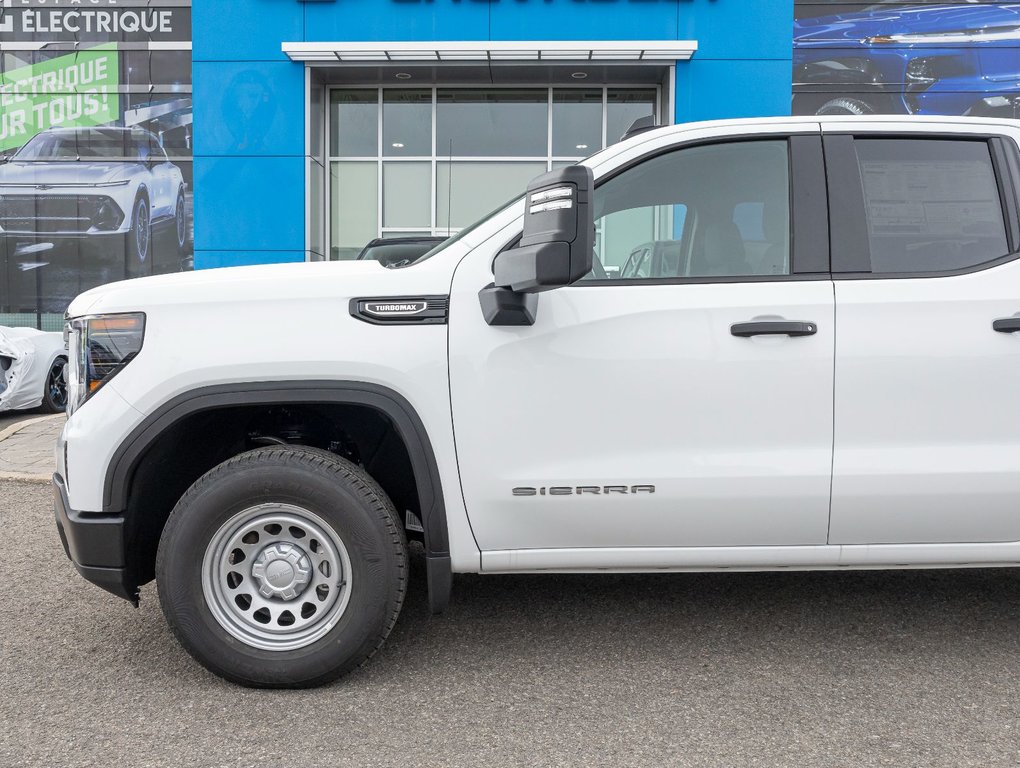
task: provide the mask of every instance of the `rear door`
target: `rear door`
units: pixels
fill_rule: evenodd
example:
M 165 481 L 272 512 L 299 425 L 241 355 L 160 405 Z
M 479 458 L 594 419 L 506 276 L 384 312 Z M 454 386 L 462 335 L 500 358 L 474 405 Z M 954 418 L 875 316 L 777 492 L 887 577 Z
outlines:
M 833 488 L 829 542 L 844 544 L 984 542 L 1020 540 L 1020 399 L 1014 394 L 1020 375 L 1020 310 L 1020 273 L 1016 178 L 1018 151 L 1013 139 L 968 127 L 969 135 L 929 125 L 908 134 L 891 132 L 887 125 L 858 125 L 826 125 L 825 148 L 832 216 L 832 252 L 836 305 L 836 339 Z

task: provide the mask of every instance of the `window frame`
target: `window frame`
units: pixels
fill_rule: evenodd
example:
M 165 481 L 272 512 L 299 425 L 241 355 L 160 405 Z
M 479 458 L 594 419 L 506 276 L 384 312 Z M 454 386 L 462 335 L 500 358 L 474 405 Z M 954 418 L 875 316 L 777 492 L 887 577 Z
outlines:
M 1012 138 L 1001 134 L 903 131 L 826 132 L 823 137 L 827 192 L 831 201 L 830 216 L 832 278 L 842 280 L 908 279 L 950 277 L 984 271 L 1020 258 L 1020 206 L 1016 185 L 1020 176 L 1020 150 Z M 946 140 L 982 143 L 986 145 L 993 171 L 1004 223 L 1008 253 L 973 265 L 956 269 L 904 272 L 872 272 L 871 267 L 871 250 L 863 182 L 856 147 L 856 141 L 878 140 Z
M 665 155 L 691 148 L 737 143 L 786 141 L 787 146 L 789 189 L 790 230 L 790 274 L 780 275 L 703 276 L 657 278 L 631 278 L 583 279 L 567 287 L 587 288 L 602 287 L 779 282 L 831 279 L 828 199 L 821 132 L 815 128 L 795 133 L 747 133 L 693 140 L 667 146 L 634 159 L 598 179 L 595 186 L 596 194 L 599 187 L 640 164 Z M 685 223 L 685 241 L 691 215 Z
M 330 180 L 335 166 L 347 163 L 372 162 L 377 165 L 376 200 L 377 220 L 376 237 L 409 230 L 407 226 L 383 226 L 383 164 L 409 162 L 430 162 L 432 167 L 430 226 L 419 229 L 431 236 L 454 236 L 471 222 L 461 227 L 453 226 L 439 216 L 440 196 L 438 189 L 439 167 L 448 163 L 503 162 L 516 164 L 543 163 L 547 172 L 563 166 L 577 163 L 615 143 L 607 137 L 610 92 L 647 89 L 652 95 L 652 112 L 656 119 L 672 123 L 672 103 L 666 101 L 669 89 L 661 82 L 644 83 L 627 79 L 618 82 L 523 84 L 507 83 L 485 87 L 487 91 L 541 90 L 546 92 L 547 120 L 545 154 L 533 156 L 476 156 L 448 155 L 438 143 L 438 92 L 449 90 L 478 90 L 485 86 L 458 80 L 421 84 L 328 84 L 324 87 L 323 118 L 323 175 L 321 209 L 324 213 L 323 228 L 323 247 L 325 260 L 334 260 L 334 248 L 341 247 L 334 243 L 335 224 Z M 602 147 L 586 150 L 587 154 L 553 155 L 552 138 L 554 93 L 567 90 L 572 91 L 600 90 L 602 113 L 600 129 Z M 383 114 L 386 91 L 429 91 L 431 95 L 430 155 L 386 155 L 383 146 L 384 137 Z M 332 105 L 332 93 L 344 91 L 375 92 L 376 116 L 376 149 L 374 154 L 360 155 L 333 153 L 332 134 L 335 120 Z

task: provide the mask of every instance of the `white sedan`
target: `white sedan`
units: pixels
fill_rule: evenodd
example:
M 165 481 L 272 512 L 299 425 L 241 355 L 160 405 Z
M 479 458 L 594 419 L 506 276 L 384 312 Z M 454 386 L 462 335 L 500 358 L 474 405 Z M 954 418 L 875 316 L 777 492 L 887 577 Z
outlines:
M 41 406 L 46 411 L 55 413 L 65 410 L 67 398 L 64 368 L 67 362 L 67 355 L 62 333 L 44 332 L 29 328 L 14 328 L 0 326 L 0 412 L 35 408 Z

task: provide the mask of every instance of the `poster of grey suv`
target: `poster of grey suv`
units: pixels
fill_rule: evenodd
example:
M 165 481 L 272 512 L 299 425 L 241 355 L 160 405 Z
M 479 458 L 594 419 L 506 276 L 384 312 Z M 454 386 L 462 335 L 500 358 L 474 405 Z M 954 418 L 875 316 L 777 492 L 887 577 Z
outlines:
M 900 114 L 1020 117 L 1020 3 L 985 0 L 933 0 L 912 3 L 895 0 L 866 3 L 833 2 L 824 0 L 795 0 L 793 43 L 793 114 Z
M 16 240 L 22 253 L 32 253 L 55 240 L 70 239 L 100 250 L 118 250 L 119 242 L 111 246 L 111 238 L 124 239 L 127 255 L 125 266 L 128 274 L 144 272 L 153 250 L 153 234 L 170 225 L 174 246 L 182 256 L 188 243 L 185 185 L 181 169 L 171 162 L 156 136 L 141 128 L 59 128 L 39 133 L 0 166 L 0 189 L 5 190 L 0 205 L 0 226 L 6 239 Z
M 74 296 L 95 286 L 122 279 L 192 269 L 193 263 L 191 8 L 188 0 L 0 0 L 0 324 L 60 330 L 64 310 Z

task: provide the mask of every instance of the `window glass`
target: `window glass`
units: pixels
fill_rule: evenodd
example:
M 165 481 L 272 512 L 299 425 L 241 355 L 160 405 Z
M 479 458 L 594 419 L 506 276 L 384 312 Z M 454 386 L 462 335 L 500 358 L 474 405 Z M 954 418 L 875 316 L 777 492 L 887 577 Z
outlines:
M 366 243 L 377 236 L 378 228 L 378 166 L 376 162 L 333 162 L 330 171 L 331 197 L 331 259 L 354 259 Z
M 385 89 L 383 93 L 383 156 L 432 156 L 432 99 L 430 90 L 397 90 Z
M 437 142 L 436 151 L 438 157 L 545 157 L 547 153 L 548 109 L 548 91 L 544 89 L 523 90 L 438 90 L 437 95 Z
M 467 226 L 512 197 L 524 191 L 531 180 L 546 171 L 545 162 L 458 162 L 450 163 L 440 161 L 437 166 L 437 227 L 455 229 Z
M 383 166 L 383 227 L 429 227 L 431 223 L 431 162 L 385 162 Z
M 436 246 L 442 239 L 428 236 L 420 236 L 413 240 L 397 239 L 391 234 L 384 234 L 382 238 L 374 241 L 359 254 L 358 258 L 362 260 L 375 260 L 388 267 L 401 266 L 407 265 L 415 261 Z
M 607 96 L 607 106 L 606 121 L 607 125 L 606 138 L 609 145 L 618 142 L 637 119 L 656 114 L 655 105 L 656 91 L 652 89 L 609 89 Z
M 311 198 L 310 199 L 308 248 L 314 255 L 325 256 L 324 242 L 323 221 L 325 215 L 324 202 L 324 168 L 316 159 L 307 159 L 306 164 L 310 187 Z
M 855 142 L 863 179 L 872 270 L 876 273 L 912 273 L 967 268 L 1005 255 L 1008 251 L 1002 209 L 988 146 L 981 141 L 900 139 L 862 139 Z
M 374 88 L 332 88 L 324 92 L 323 104 L 312 103 L 311 158 L 321 158 L 321 167 L 309 171 L 309 179 L 321 179 L 321 201 L 308 248 L 332 258 L 351 258 L 368 240 L 396 232 L 428 232 L 435 235 L 455 233 L 522 192 L 529 181 L 549 168 L 562 168 L 603 149 L 603 130 L 608 120 L 611 132 L 622 133 L 638 116 L 655 114 L 658 96 L 654 87 L 549 86 L 427 88 L 397 84 Z M 660 211 L 638 208 L 616 212 L 596 231 L 600 251 L 620 254 L 609 270 L 616 276 L 629 258 L 634 243 L 672 237 L 683 230 L 684 208 L 678 203 Z M 660 250 L 652 250 L 647 266 L 648 270 L 669 268 Z M 322 135 L 314 134 L 316 109 L 322 112 Z M 167 145 L 172 158 L 177 150 Z
M 649 159 L 598 186 L 595 197 L 596 251 L 607 277 L 620 279 L 765 276 L 789 274 L 790 251 L 789 174 L 785 140 L 726 143 L 683 149 Z
M 143 150 L 148 154 L 148 134 L 135 132 L 118 128 L 81 128 L 77 129 L 56 129 L 37 134 L 18 150 L 16 157 L 19 161 L 78 160 L 104 159 L 109 160 L 132 160 L 139 159 Z M 145 136 L 145 142 L 138 141 Z
M 376 157 L 378 153 L 378 92 L 374 90 L 333 90 L 330 96 L 330 154 L 334 156 L 355 157 Z
M 557 89 L 553 91 L 552 132 L 552 156 L 569 157 L 586 157 L 602 148 L 602 89 Z

